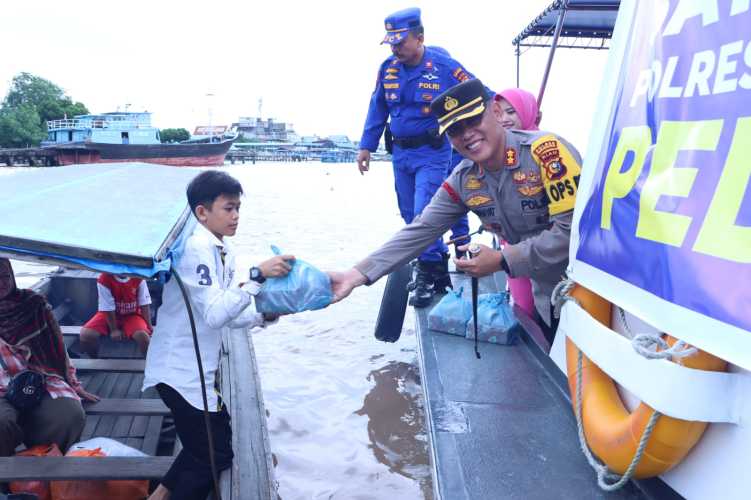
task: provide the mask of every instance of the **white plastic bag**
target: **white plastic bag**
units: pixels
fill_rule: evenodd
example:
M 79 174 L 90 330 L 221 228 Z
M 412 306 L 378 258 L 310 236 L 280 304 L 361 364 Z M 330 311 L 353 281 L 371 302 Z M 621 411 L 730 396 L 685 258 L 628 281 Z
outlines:
M 121 443 L 114 439 L 102 437 L 99 437 L 76 443 L 70 447 L 69 451 L 82 450 L 91 450 L 100 449 L 106 456 L 113 457 L 146 457 L 147 455 L 141 451 Z

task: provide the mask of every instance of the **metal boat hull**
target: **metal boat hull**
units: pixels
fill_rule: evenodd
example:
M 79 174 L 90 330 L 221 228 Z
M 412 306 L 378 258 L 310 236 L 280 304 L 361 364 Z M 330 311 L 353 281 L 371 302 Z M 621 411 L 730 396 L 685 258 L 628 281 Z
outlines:
M 83 164 L 88 163 L 140 162 L 176 166 L 218 166 L 223 165 L 225 157 L 232 144 L 232 139 L 214 143 L 166 144 L 113 144 L 80 142 L 48 147 L 56 151 L 57 163 L 61 165 Z

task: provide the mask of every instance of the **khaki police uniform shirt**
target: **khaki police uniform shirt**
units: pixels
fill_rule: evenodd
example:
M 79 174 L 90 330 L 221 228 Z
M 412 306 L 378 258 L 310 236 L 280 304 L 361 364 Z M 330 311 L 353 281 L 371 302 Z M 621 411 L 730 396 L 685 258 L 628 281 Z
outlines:
M 554 287 L 563 278 L 568 262 L 568 251 L 573 210 L 581 169 L 581 158 L 577 150 L 563 138 L 549 132 L 506 130 L 505 167 L 497 172 L 488 172 L 467 159 L 460 163 L 438 191 L 420 216 L 401 230 L 380 248 L 355 266 L 371 283 L 414 258 L 437 237 L 445 233 L 459 217 L 472 210 L 487 228 L 509 243 L 502 251 L 512 277 L 529 277 L 532 282 L 536 308 L 546 322 L 550 321 L 550 296 Z

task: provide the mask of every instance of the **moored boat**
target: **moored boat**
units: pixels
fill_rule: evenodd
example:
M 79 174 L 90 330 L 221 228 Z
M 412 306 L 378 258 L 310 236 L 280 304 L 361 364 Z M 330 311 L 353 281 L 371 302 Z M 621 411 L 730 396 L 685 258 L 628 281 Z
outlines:
M 177 143 L 161 143 L 158 128 L 151 126 L 151 113 L 121 112 L 93 115 L 82 115 L 69 119 L 55 120 L 47 122 L 48 138 L 42 144 L 42 148 L 54 150 L 57 164 L 62 165 L 93 163 L 141 162 L 177 166 L 218 166 L 223 164 L 226 155 L 236 136 L 219 135 L 213 136 L 204 141 L 196 141 Z

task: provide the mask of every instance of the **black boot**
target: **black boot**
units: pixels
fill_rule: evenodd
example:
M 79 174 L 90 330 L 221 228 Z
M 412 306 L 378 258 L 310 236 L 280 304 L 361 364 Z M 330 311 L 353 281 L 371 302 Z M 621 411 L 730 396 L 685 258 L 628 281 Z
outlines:
M 431 265 L 431 270 L 433 277 L 433 281 L 436 293 L 442 294 L 446 294 L 446 288 L 450 288 L 453 289 L 453 287 L 448 270 L 448 264 L 449 254 L 443 254 L 441 262 L 430 263 Z
M 415 268 L 415 273 L 413 281 L 407 287 L 412 293 L 409 299 L 409 305 L 418 308 L 424 308 L 430 304 L 435 293 L 435 289 L 432 274 L 430 268 L 431 263 L 425 262 L 417 261 Z

